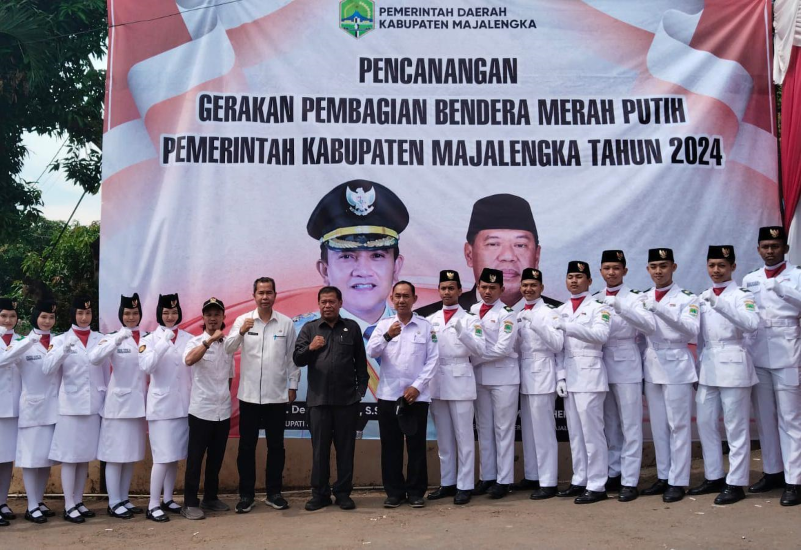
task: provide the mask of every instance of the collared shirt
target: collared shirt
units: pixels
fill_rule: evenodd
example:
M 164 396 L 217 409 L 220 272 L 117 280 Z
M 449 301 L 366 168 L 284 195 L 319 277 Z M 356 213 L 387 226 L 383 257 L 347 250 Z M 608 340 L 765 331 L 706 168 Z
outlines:
M 387 342 L 383 336 L 394 322 L 399 321 L 397 315 L 380 321 L 371 335 L 367 348 L 367 353 L 370 357 L 379 358 L 381 362 L 381 374 L 376 397 L 382 400 L 397 400 L 410 385 L 421 393 L 416 401 L 431 402 L 428 384 L 435 374 L 438 360 L 438 347 L 431 335 L 433 329 L 429 321 L 414 313 L 408 324 L 401 323 L 401 333 Z
M 263 323 L 258 314 L 258 310 L 254 310 L 237 318 L 226 339 L 226 351 L 233 355 L 240 345 L 242 346 L 240 361 L 240 378 L 238 396 L 240 400 L 250 403 L 259 404 L 288 402 L 288 389 L 297 390 L 301 372 L 292 360 L 295 345 L 296 335 L 292 320 L 288 317 L 274 310 L 269 321 Z M 239 334 L 244 321 L 249 318 L 254 319 L 254 326 L 244 335 Z
M 299 366 L 308 365 L 308 387 L 306 399 L 308 406 L 331 405 L 348 405 L 361 401 L 361 392 L 366 391 L 369 380 L 364 343 L 358 323 L 354 320 L 338 317 L 332 328 L 324 319 L 317 319 L 304 325 L 301 329 L 296 342 L 293 357 L 295 364 Z M 313 351 L 309 351 L 310 344 L 318 334 L 325 339 L 325 345 L 321 348 Z
M 209 348 L 198 362 L 191 366 L 192 372 L 192 384 L 189 410 L 189 414 L 202 419 L 212 421 L 222 421 L 231 417 L 231 398 L 228 380 L 234 377 L 234 367 L 233 354 L 226 351 L 224 342 L 216 341 Z M 199 346 L 203 346 L 203 341 L 208 339 L 210 335 L 205 332 L 189 340 L 183 354 L 184 364 L 190 352 Z

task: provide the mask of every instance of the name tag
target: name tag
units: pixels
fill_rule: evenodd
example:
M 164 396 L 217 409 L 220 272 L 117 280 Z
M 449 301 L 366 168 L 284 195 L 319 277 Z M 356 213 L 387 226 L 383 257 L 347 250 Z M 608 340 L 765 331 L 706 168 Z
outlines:
M 258 336 L 260 334 L 256 332 L 248 332 L 245 334 L 250 335 Z
M 121 354 L 130 354 L 131 352 L 131 350 L 127 348 L 117 348 L 116 353 Z
M 759 286 L 759 281 L 751 281 L 746 284 L 747 287 L 752 287 Z
M 28 361 L 41 360 L 43 356 L 39 355 L 29 355 L 24 358 Z

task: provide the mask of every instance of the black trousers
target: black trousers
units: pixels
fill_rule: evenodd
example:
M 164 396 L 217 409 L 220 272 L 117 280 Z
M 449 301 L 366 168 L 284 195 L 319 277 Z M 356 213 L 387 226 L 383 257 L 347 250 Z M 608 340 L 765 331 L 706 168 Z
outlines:
M 428 485 L 426 451 L 426 432 L 429 403 L 416 402 L 411 405 L 411 410 L 417 421 L 417 432 L 413 437 L 405 436 L 401 430 L 395 412 L 395 402 L 378 399 L 378 418 L 380 433 L 382 478 L 386 494 L 391 497 L 423 497 Z M 404 440 L 406 444 L 407 458 L 407 470 L 405 480 L 403 473 L 403 462 Z
M 188 418 L 189 427 L 188 446 L 188 452 L 185 475 L 185 507 L 195 507 L 199 506 L 198 496 L 202 462 L 205 454 L 206 458 L 204 488 L 204 501 L 212 501 L 218 499 L 219 474 L 223 461 L 230 429 L 230 419 L 219 421 L 212 421 L 201 419 L 190 414 Z
M 337 481 L 333 484 L 333 494 L 337 497 L 349 496 L 353 488 L 353 467 L 355 447 L 355 440 L 359 411 L 359 402 L 350 405 L 338 406 L 314 406 L 309 408 L 310 429 L 313 451 L 313 460 L 311 476 L 312 496 L 330 497 L 332 490 L 329 485 L 330 471 L 330 453 L 332 441 L 336 451 Z
M 285 463 L 284 432 L 288 404 L 284 403 L 274 404 L 255 404 L 239 400 L 239 430 L 240 436 L 238 449 L 237 466 L 240 478 L 239 491 L 241 497 L 255 498 L 256 467 L 255 460 L 257 443 L 260 429 L 264 429 L 266 433 L 267 452 L 266 465 L 266 495 L 273 495 L 281 492 L 283 471 Z

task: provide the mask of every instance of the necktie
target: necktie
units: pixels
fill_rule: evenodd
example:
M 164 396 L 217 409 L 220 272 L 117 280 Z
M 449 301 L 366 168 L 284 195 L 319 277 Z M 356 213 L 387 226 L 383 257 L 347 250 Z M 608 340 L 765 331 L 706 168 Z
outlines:
M 573 312 L 575 312 L 584 300 L 584 296 L 577 298 L 571 298 L 572 308 L 573 306 Z
M 660 290 L 656 289 L 655 292 L 655 298 L 657 302 L 661 301 L 664 296 L 669 292 L 669 288 L 668 290 Z
M 91 332 L 91 330 L 77 330 L 73 329 L 73 331 L 82 343 L 85 348 L 87 345 L 89 336 Z
M 43 334 L 40 341 L 41 345 L 46 349 L 48 349 L 50 344 L 51 335 L 49 334 Z
M 766 268 L 765 269 L 766 276 L 768 279 L 773 278 L 777 276 L 781 273 L 783 272 L 786 267 L 787 263 L 783 263 L 782 265 L 777 268 L 771 270 Z
M 10 345 L 11 339 L 13 334 L 10 332 L 3 335 L 2 338 L 6 345 L 6 346 Z
M 529 310 L 533 309 L 534 305 L 535 304 L 525 304 L 524 308 L 525 310 Z
M 493 306 L 489 304 L 483 303 L 482 304 L 480 310 L 480 318 L 484 319 L 483 318 L 484 316 Z
M 134 331 L 132 331 L 132 335 L 135 341 L 136 345 L 139 345 L 140 335 L 140 331 L 136 330 Z
M 617 290 L 611 291 L 607 289 L 606 291 L 606 295 L 609 296 L 616 296 L 619 292 L 619 290 Z
M 444 321 L 446 325 L 456 312 L 458 310 L 454 309 L 450 309 L 452 310 L 443 310 L 444 320 Z
M 716 296 L 719 296 L 725 289 L 725 287 L 721 287 L 719 288 L 712 288 L 713 291 Z

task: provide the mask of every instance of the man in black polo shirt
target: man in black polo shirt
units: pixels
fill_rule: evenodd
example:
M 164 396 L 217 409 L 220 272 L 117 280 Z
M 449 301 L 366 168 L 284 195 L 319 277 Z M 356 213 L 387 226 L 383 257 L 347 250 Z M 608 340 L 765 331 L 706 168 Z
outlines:
M 320 318 L 303 325 L 297 338 L 293 358 L 296 365 L 309 367 L 307 398 L 313 453 L 313 463 L 311 476 L 312 498 L 304 505 L 307 511 L 318 510 L 332 503 L 329 483 L 330 465 L 330 448 L 333 440 L 336 451 L 337 479 L 333 486 L 333 493 L 341 509 L 355 509 L 355 504 L 351 498 L 354 456 L 359 404 L 367 389 L 369 380 L 365 350 L 361 330 L 356 321 L 339 316 L 343 301 L 341 292 L 337 287 L 325 286 L 318 291 Z

